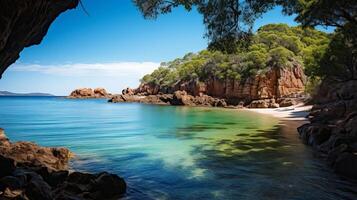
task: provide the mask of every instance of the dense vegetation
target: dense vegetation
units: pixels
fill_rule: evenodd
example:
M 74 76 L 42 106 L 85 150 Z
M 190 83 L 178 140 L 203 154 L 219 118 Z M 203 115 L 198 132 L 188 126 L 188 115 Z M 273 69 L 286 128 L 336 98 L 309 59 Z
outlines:
M 230 79 L 240 80 L 252 75 L 255 75 L 265 71 L 269 68 L 274 67 L 282 68 L 291 66 L 294 62 L 305 66 L 306 74 L 312 77 L 318 76 L 319 61 L 329 44 L 329 35 L 311 28 L 291 27 L 285 24 L 270 24 L 262 27 L 253 35 L 249 45 L 238 47 L 234 54 L 223 53 L 220 51 L 204 50 L 196 54 L 190 53 L 179 59 L 167 63 L 163 63 L 158 69 L 142 78 L 142 83 L 152 83 L 164 86 L 170 86 L 180 81 L 191 80 L 203 81 L 209 77 L 214 77 L 221 80 Z
M 338 81 L 357 79 L 357 0 L 239 0 L 133 0 L 145 17 L 154 18 L 161 14 L 171 12 L 174 7 L 182 6 L 188 10 L 195 8 L 203 15 L 203 22 L 207 28 L 206 36 L 209 41 L 209 48 L 228 53 L 232 53 L 236 55 L 223 55 L 218 52 L 210 52 L 204 51 L 196 55 L 187 56 L 183 59 L 168 63 L 169 69 L 161 68 L 151 75 L 144 78 L 143 82 L 152 82 L 157 77 L 156 83 L 166 84 L 184 77 L 183 75 L 198 77 L 204 77 L 205 68 L 212 68 L 212 73 L 222 78 L 226 77 L 241 78 L 246 75 L 263 69 L 268 64 L 279 65 L 286 65 L 293 60 L 302 61 L 305 65 L 305 71 L 310 78 L 310 83 L 318 84 L 319 79 L 332 79 Z M 285 45 L 279 36 L 277 46 L 271 49 L 269 42 L 259 41 L 259 37 L 265 37 L 259 33 L 252 37 L 251 28 L 257 18 L 277 6 L 282 6 L 284 14 L 296 16 L 295 21 L 299 23 L 304 27 L 314 27 L 319 25 L 336 27 L 336 31 L 331 35 L 331 41 L 326 49 L 325 40 L 312 37 L 300 38 L 301 34 L 292 35 L 288 34 L 284 35 L 287 39 Z M 174 69 L 187 62 L 189 63 L 191 58 L 204 65 L 184 73 Z M 241 47 L 245 47 L 249 44 L 248 50 L 243 53 Z M 267 39 L 275 43 L 274 35 Z M 213 68 L 210 62 L 217 64 Z M 308 89 L 314 86 L 308 85 Z M 187 69 L 194 68 L 186 66 Z

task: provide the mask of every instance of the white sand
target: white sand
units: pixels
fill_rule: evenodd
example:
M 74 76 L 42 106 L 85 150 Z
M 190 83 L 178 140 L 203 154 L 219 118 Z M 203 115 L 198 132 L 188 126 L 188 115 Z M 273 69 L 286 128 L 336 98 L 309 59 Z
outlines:
M 311 105 L 307 106 L 303 104 L 298 104 L 293 106 L 281 108 L 268 108 L 264 109 L 264 108 L 251 109 L 247 109 L 247 110 L 263 114 L 267 114 L 278 118 L 282 118 L 284 120 L 289 120 L 302 121 L 307 120 L 306 116 L 307 116 L 312 107 Z

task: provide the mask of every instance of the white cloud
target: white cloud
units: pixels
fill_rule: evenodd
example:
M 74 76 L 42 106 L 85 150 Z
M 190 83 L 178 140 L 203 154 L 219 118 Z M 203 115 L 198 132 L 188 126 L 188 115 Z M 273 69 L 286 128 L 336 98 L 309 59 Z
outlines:
M 111 63 L 81 63 L 50 65 L 37 64 L 33 64 L 15 63 L 12 67 L 8 68 L 12 71 L 21 72 L 36 72 L 46 74 L 64 76 L 77 77 L 75 76 L 84 77 L 101 77 L 105 76 L 110 77 L 136 77 L 140 78 L 144 75 L 151 72 L 159 66 L 159 63 L 151 62 L 115 62 Z

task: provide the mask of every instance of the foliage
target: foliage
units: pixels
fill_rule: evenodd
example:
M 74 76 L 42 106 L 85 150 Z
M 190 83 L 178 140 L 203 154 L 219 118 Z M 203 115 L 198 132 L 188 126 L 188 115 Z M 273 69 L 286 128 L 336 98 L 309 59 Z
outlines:
M 146 18 L 155 18 L 160 14 L 164 14 L 172 11 L 172 9 L 179 6 L 183 6 L 186 10 L 190 10 L 195 7 L 203 16 L 203 22 L 206 27 L 206 32 L 205 36 L 210 40 L 210 49 L 219 50 L 228 53 L 233 53 L 241 46 L 240 41 L 249 41 L 250 39 L 253 22 L 265 12 L 271 9 L 278 4 L 284 5 L 284 10 L 290 10 L 291 5 L 296 5 L 295 1 L 291 0 L 238 0 L 162 0 L 133 0 L 136 5 Z
M 189 80 L 203 81 L 210 77 L 222 80 L 229 79 L 239 80 L 247 78 L 249 76 L 258 74 L 272 67 L 282 68 L 291 66 L 293 62 L 299 62 L 306 65 L 310 71 L 318 71 L 317 59 L 321 59 L 321 55 L 317 52 L 324 52 L 329 42 L 329 38 L 327 34 L 310 28 L 304 29 L 300 27 L 290 27 L 285 24 L 272 24 L 261 27 L 256 34 L 252 36 L 250 44 L 245 46 L 241 46 L 234 54 L 228 54 L 220 51 L 208 50 L 204 50 L 196 54 L 191 53 L 187 54 L 183 57 L 170 62 L 164 63 L 156 70 L 151 74 L 145 75 L 141 81 L 143 83 L 152 83 L 164 86 L 171 86 L 181 81 L 191 81 Z
M 321 82 L 321 78 L 317 77 L 309 77 L 305 86 L 305 91 L 306 93 L 312 95 L 310 96 L 314 96 L 317 92 L 318 90 L 318 86 L 319 86 Z
M 301 23 L 305 26 L 318 26 L 316 25 L 333 26 L 343 28 L 345 24 L 349 23 L 352 24 L 357 24 L 357 0 L 300 0 L 298 6 L 295 6 L 295 11 L 298 15 L 296 20 Z
M 218 62 L 205 58 L 204 70 L 208 66 L 215 69 L 214 73 L 218 78 L 231 77 L 241 78 L 250 74 L 258 73 L 267 66 L 287 67 L 293 60 L 303 62 L 305 67 L 305 72 L 310 78 L 310 85 L 317 84 L 321 78 L 331 78 L 337 80 L 357 79 L 357 0 L 351 0 L 238 0 L 133 0 L 146 17 L 155 18 L 158 14 L 170 12 L 173 7 L 184 6 L 188 11 L 195 7 L 203 16 L 203 20 L 207 30 L 206 36 L 209 40 L 209 49 L 221 51 L 233 55 L 223 55 L 228 58 Z M 279 25 L 269 25 L 261 28 L 256 35 L 252 35 L 251 30 L 254 20 L 276 6 L 282 6 L 284 14 L 296 16 L 295 20 L 307 29 L 295 28 Z M 305 27 L 313 27 L 321 25 L 337 27 L 336 32 L 327 38 L 326 34 Z M 201 73 L 195 73 L 199 79 Z
M 355 36 L 357 28 L 357 24 L 345 24 L 346 28 L 341 28 L 337 30 L 333 36 L 329 45 L 327 49 L 320 62 L 320 67 L 318 72 L 320 76 L 325 77 L 331 78 L 340 81 L 350 80 L 353 79 L 357 80 L 357 39 Z

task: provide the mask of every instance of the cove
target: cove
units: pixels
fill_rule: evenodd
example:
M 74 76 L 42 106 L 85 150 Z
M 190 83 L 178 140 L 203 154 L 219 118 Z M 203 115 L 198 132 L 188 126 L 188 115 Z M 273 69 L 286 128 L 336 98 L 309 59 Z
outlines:
M 129 186 L 125 199 L 332 199 L 355 199 L 357 194 L 357 183 L 338 176 L 328 169 L 322 160 L 314 156 L 311 149 L 301 143 L 296 132 L 297 122 L 285 122 L 272 117 L 241 110 L 165 106 L 146 105 L 133 103 L 109 104 L 104 100 L 72 100 L 59 97 L 0 97 L 0 126 L 5 129 L 7 134 L 12 141 L 32 141 L 45 146 L 65 146 L 78 155 L 71 161 L 71 167 L 76 170 L 92 172 L 107 171 L 118 174 L 126 180 Z

